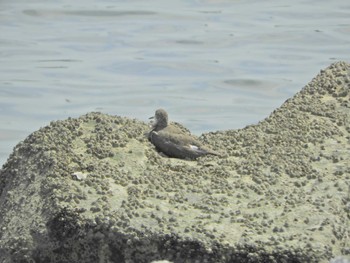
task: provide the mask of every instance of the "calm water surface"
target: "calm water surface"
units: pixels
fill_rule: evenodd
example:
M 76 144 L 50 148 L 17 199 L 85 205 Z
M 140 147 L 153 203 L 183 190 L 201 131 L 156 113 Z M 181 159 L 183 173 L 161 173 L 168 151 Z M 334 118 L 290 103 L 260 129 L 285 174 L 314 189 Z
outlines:
M 0 165 L 4 163 L 15 145 L 32 132 L 54 120 L 75 117 L 91 111 L 96 111 L 135 118 L 146 121 L 160 106 L 168 110 L 171 119 L 183 123 L 195 134 L 215 130 L 240 128 L 263 119 L 312 79 L 321 69 L 338 60 L 350 61 L 350 4 L 349 0 L 327 1 L 287 1 L 227 0 L 131 1 L 81 1 L 3 0 L 0 4 Z

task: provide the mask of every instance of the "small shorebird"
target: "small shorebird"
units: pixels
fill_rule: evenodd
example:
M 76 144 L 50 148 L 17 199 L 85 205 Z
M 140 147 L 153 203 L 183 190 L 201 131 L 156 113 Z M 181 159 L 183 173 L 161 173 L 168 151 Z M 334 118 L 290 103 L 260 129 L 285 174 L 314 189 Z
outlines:
M 204 146 L 195 138 L 181 130 L 180 128 L 175 126 L 168 123 L 168 115 L 166 111 L 162 109 L 157 109 L 154 116 L 149 119 L 156 119 L 152 125 L 152 129 L 148 135 L 149 140 L 152 142 L 159 151 L 170 157 L 185 159 L 195 159 L 201 156 L 210 154 L 220 156 L 220 154 Z

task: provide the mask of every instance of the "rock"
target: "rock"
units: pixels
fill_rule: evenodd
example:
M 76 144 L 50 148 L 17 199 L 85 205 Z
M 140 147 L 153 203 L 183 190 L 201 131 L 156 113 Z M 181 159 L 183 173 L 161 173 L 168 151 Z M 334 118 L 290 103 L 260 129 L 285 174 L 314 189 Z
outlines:
M 213 148 L 226 153 L 223 157 L 211 156 L 201 157 L 196 162 L 162 157 L 143 135 L 149 126 L 140 121 L 97 113 L 90 113 L 75 119 L 54 122 L 30 135 L 17 145 L 0 172 L 0 262 L 149 262 L 162 260 L 167 262 L 328 262 L 350 253 L 350 150 L 350 64 L 338 62 L 325 69 L 298 93 L 260 123 L 238 130 L 219 131 L 204 134 L 198 139 Z

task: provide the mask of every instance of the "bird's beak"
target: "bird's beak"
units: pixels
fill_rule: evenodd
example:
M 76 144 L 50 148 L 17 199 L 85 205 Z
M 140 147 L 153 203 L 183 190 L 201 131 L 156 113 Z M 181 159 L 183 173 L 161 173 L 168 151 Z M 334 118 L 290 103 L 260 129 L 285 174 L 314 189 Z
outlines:
M 154 127 L 154 125 L 156 121 L 154 120 L 155 118 L 155 116 L 151 116 L 153 117 L 149 117 L 150 122 L 149 127 L 153 129 Z

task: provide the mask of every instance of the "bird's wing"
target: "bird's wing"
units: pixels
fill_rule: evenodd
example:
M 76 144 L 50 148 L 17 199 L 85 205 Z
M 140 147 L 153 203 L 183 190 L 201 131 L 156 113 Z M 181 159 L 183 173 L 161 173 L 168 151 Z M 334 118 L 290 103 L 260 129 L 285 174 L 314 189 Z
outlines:
M 190 145 L 200 148 L 201 146 L 200 142 L 191 136 L 183 133 L 176 133 L 172 132 L 170 133 L 166 131 L 160 131 L 159 134 L 165 139 L 163 140 L 169 142 L 167 143 L 172 143 L 177 145 L 185 147 L 185 146 L 190 147 Z

